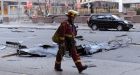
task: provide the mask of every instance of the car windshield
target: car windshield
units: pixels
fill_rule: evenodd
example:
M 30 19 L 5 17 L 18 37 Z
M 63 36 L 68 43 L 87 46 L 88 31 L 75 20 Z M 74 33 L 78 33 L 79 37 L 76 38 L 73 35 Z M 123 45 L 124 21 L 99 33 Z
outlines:
M 121 18 L 117 17 L 119 16 L 113 15 L 112 16 L 112 17 L 118 20 L 121 20 Z

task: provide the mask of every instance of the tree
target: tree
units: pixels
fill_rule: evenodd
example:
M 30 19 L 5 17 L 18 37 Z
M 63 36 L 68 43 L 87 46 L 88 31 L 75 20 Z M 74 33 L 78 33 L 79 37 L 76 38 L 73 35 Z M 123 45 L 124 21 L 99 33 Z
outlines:
M 39 12 L 40 14 L 39 15 L 43 16 L 43 12 L 40 4 L 40 1 L 38 0 L 39 8 L 40 9 Z
M 44 4 L 45 8 L 45 16 L 46 18 L 48 14 L 48 10 L 46 4 L 47 6 L 47 0 L 45 0 L 45 6 Z
M 140 8 L 136 8 L 138 9 L 135 9 L 137 15 L 140 15 Z

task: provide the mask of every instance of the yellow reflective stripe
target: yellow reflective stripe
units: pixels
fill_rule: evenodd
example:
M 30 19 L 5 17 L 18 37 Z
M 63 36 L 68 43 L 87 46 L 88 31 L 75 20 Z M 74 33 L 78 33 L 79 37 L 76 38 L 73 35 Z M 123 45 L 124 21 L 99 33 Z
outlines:
M 73 17 L 77 15 L 73 14 L 71 16 Z
M 59 36 L 60 40 L 64 40 L 64 37 L 60 37 Z
M 56 61 L 55 63 L 57 64 L 61 64 L 61 62 Z
M 78 60 L 76 61 L 74 62 L 77 63 L 81 62 L 82 61 Z
M 71 35 L 65 34 L 67 35 L 64 36 L 69 37 L 74 37 Z

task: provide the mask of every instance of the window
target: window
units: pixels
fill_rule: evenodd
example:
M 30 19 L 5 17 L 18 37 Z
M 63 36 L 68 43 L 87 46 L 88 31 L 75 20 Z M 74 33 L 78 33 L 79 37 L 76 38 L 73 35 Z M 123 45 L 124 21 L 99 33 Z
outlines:
M 98 18 L 96 19 L 105 19 L 105 16 L 101 15 L 96 17 Z

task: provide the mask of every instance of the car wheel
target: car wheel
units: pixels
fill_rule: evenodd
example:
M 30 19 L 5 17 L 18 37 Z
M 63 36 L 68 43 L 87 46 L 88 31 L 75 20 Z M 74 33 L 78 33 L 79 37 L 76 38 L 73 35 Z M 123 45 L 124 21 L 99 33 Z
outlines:
M 93 24 L 91 28 L 93 30 L 97 30 L 98 29 L 97 25 Z
M 118 25 L 117 28 L 118 31 L 122 31 L 123 29 L 122 25 Z

